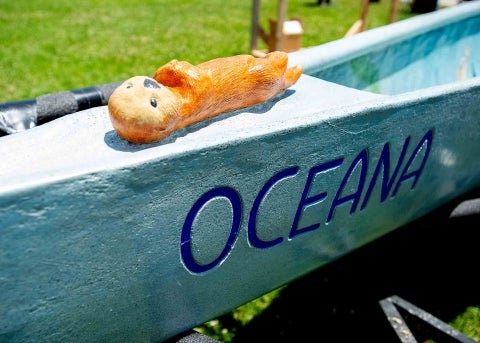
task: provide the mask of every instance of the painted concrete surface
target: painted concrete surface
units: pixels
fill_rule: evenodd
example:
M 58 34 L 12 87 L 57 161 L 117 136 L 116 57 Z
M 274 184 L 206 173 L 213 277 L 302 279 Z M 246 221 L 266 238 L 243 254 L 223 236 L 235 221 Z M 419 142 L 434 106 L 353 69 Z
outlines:
M 120 342 L 161 341 L 213 318 L 340 257 L 480 185 L 479 165 L 480 143 L 480 79 L 476 77 L 391 96 L 361 91 L 304 74 L 295 86 L 265 104 L 230 113 L 180 131 L 160 143 L 134 146 L 120 139 L 112 129 L 105 106 L 73 114 L 24 132 L 0 138 L 0 199 L 0 341 L 14 342 L 115 341 Z

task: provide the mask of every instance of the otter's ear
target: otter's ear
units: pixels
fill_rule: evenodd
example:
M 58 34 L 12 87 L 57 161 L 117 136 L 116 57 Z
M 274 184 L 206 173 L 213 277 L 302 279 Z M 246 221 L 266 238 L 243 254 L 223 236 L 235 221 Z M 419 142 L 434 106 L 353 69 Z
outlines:
M 168 63 L 157 70 L 154 75 L 153 78 L 160 83 L 168 87 L 194 87 L 202 72 L 200 69 L 187 62 L 183 61 L 172 60 Z

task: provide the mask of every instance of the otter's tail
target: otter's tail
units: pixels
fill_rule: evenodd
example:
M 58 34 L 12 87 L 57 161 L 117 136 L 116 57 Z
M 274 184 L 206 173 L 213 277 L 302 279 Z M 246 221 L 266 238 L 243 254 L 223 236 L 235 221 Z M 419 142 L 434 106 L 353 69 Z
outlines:
M 303 68 L 300 64 L 290 68 L 287 68 L 288 60 L 288 53 L 281 51 L 275 51 L 268 53 L 265 57 L 266 62 L 273 66 L 274 70 L 281 73 L 284 70 L 283 80 L 284 79 L 282 90 L 288 88 L 294 84 L 300 77 L 303 72 Z
M 290 68 L 289 68 L 285 71 L 284 80 L 284 89 L 288 88 L 294 84 L 295 84 L 302 74 L 303 72 L 303 68 L 301 65 L 297 65 Z

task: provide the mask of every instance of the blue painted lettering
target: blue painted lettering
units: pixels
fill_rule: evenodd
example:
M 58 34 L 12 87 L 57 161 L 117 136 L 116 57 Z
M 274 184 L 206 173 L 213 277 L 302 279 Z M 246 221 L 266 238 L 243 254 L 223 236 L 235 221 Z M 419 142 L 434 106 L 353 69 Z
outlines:
M 318 173 L 323 173 L 336 168 L 340 166 L 343 162 L 343 157 L 323 164 L 312 167 L 309 172 L 307 179 L 293 222 L 289 236 L 290 239 L 300 234 L 308 232 L 317 229 L 320 225 L 320 223 L 314 224 L 304 228 L 299 229 L 298 226 L 300 219 L 302 213 L 304 208 L 309 205 L 323 201 L 327 196 L 327 192 L 322 192 L 313 196 L 308 196 L 312 183 Z
M 328 223 L 332 220 L 336 207 L 342 204 L 353 200 L 352 206 L 350 210 L 350 214 L 354 213 L 358 204 L 365 181 L 368 164 L 368 156 L 366 150 L 362 150 L 352 162 L 340 185 L 330 208 L 330 210 L 325 223 Z M 357 190 L 352 194 L 341 197 L 346 184 L 356 167 L 361 162 L 360 176 L 357 185 Z
M 241 222 L 242 206 L 240 196 L 233 188 L 227 187 L 219 187 L 211 190 L 202 195 L 195 203 L 192 207 L 187 216 L 182 230 L 181 239 L 181 256 L 184 264 L 187 269 L 194 273 L 201 273 L 209 270 L 220 264 L 228 255 L 232 248 L 237 238 Z M 215 260 L 207 264 L 200 265 L 196 262 L 191 249 L 191 231 L 194 220 L 197 215 L 209 202 L 218 197 L 224 197 L 230 202 L 233 211 L 232 220 L 232 225 L 228 239 L 223 250 Z
M 218 266 L 227 258 L 237 239 L 241 226 L 241 220 L 243 212 L 241 195 L 233 188 L 224 186 L 211 189 L 202 195 L 194 204 L 187 215 L 182 229 L 180 246 L 182 263 L 191 272 L 197 274 L 206 272 Z M 353 216 L 361 202 L 360 210 L 365 209 L 371 197 L 373 190 L 380 180 L 380 203 L 384 202 L 389 196 L 393 198 L 397 195 L 400 186 L 410 181 L 410 190 L 414 189 L 423 171 L 432 146 L 433 136 L 433 130 L 429 130 L 422 138 L 404 165 L 411 137 L 406 138 L 393 171 L 390 176 L 390 143 L 385 143 L 381 152 L 362 202 L 360 201 L 365 187 L 369 161 L 368 149 L 364 149 L 357 154 L 344 174 L 332 200 L 325 223 L 332 221 L 336 210 L 347 203 L 351 203 L 349 214 Z M 224 198 L 228 200 L 232 208 L 232 223 L 227 241 L 219 255 L 209 263 L 201 264 L 196 261 L 192 251 L 192 227 L 198 214 L 216 198 Z M 299 200 L 289 233 L 288 238 L 293 239 L 298 235 L 314 231 L 320 227 L 320 222 L 299 228 L 301 217 L 307 207 L 326 201 L 328 197 L 328 192 L 324 191 L 311 195 L 311 189 L 315 179 L 327 173 L 339 173 L 344 162 L 344 158 L 337 158 L 312 167 L 310 169 Z M 253 203 L 248 217 L 247 238 L 251 247 L 262 249 L 272 248 L 283 243 L 284 237 L 280 236 L 270 240 L 262 240 L 259 236 L 257 230 L 258 213 L 261 205 L 268 200 L 268 195 L 275 185 L 283 180 L 297 176 L 300 168 L 296 166 L 292 166 L 281 171 L 272 176 L 260 189 Z
M 256 227 L 257 215 L 259 207 L 262 202 L 269 191 L 276 183 L 285 178 L 290 177 L 296 175 L 299 169 L 298 167 L 291 167 L 280 172 L 275 175 L 267 181 L 258 194 L 254 202 L 250 213 L 248 225 L 248 240 L 251 246 L 258 248 L 267 248 L 272 247 L 282 242 L 283 238 L 279 237 L 273 240 L 269 241 L 264 241 L 258 238 L 256 231 Z
M 389 143 L 387 142 L 384 146 L 374 172 L 368 188 L 364 199 L 360 209 L 363 210 L 366 206 L 371 195 L 373 189 L 377 182 L 378 176 L 380 172 L 380 169 L 383 165 L 383 172 L 381 194 L 380 202 L 384 202 L 386 200 L 395 180 L 407 150 L 409 144 L 410 138 L 409 136 L 405 141 L 401 152 L 394 171 L 390 179 L 389 175 L 390 165 L 390 156 Z
M 400 177 L 392 194 L 392 197 L 396 195 L 401 184 L 410 178 L 414 178 L 411 188 L 412 189 L 414 188 L 422 172 L 426 162 L 428 156 L 430 152 L 433 138 L 433 131 L 429 130 L 421 140 L 415 149 L 405 166 Z M 422 160 L 418 169 L 409 172 L 409 170 L 417 156 L 420 156 L 420 152 L 423 150 L 424 154 Z M 426 145 L 425 149 L 422 148 Z

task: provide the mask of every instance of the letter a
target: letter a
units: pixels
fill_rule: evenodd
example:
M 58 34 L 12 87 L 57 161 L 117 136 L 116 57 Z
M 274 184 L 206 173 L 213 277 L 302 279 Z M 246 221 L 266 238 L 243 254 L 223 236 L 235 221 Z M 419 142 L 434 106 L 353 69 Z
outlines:
M 396 195 L 401 184 L 410 178 L 414 178 L 411 188 L 412 189 L 414 188 L 422 172 L 426 162 L 428 156 L 431 149 L 433 134 L 432 130 L 429 130 L 421 140 L 413 152 L 410 158 L 405 166 L 403 170 L 392 194 L 392 197 Z M 417 170 L 409 171 L 409 170 L 417 156 L 419 156 L 422 149 L 424 152 L 423 158 L 420 165 Z M 424 145 L 426 146 L 424 150 Z

